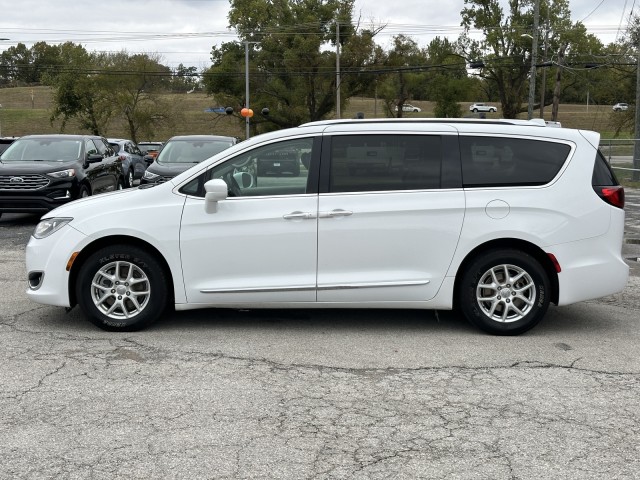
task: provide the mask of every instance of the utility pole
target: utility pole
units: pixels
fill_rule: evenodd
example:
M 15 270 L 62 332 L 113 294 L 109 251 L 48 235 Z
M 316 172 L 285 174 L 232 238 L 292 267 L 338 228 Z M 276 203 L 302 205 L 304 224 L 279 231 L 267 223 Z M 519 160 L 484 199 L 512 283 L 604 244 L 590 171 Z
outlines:
M 254 41 L 244 41 L 245 49 L 245 108 L 250 111 L 250 102 L 249 95 L 250 97 L 249 82 L 249 44 L 256 44 L 260 42 Z M 250 115 L 245 116 L 246 132 L 246 139 L 250 139 Z
M 635 122 L 634 141 L 633 170 L 632 177 L 633 181 L 639 181 L 640 179 L 640 156 L 640 43 L 637 47 L 637 75 L 635 109 Z
M 336 20 L 336 118 L 339 119 L 341 118 L 341 111 L 340 82 L 340 35 L 339 22 L 340 21 Z
M 245 47 L 245 108 L 250 109 L 249 102 L 249 41 L 244 41 Z M 250 119 L 248 115 L 245 117 L 246 131 L 246 139 L 250 139 Z
M 534 13 L 534 22 L 532 36 L 531 70 L 530 75 L 528 109 L 528 118 L 530 121 L 533 117 L 533 109 L 535 98 L 536 68 L 537 54 L 538 38 L 539 16 L 539 6 L 540 0 L 535 0 Z

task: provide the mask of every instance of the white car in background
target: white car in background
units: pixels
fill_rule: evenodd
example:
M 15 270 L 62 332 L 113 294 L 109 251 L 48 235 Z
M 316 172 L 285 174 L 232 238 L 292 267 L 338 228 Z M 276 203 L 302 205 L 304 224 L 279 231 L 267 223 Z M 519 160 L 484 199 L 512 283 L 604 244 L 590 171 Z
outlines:
M 617 112 L 622 111 L 627 111 L 628 109 L 628 104 L 626 103 L 618 103 L 614 105 L 613 105 L 612 109 Z
M 469 110 L 475 113 L 482 112 L 497 112 L 497 107 L 483 103 L 473 103 L 469 108 Z
M 403 112 L 412 112 L 417 113 L 422 111 L 420 107 L 414 106 L 410 104 L 403 104 L 402 109 Z M 396 111 L 398 111 L 398 107 L 396 105 L 395 110 Z

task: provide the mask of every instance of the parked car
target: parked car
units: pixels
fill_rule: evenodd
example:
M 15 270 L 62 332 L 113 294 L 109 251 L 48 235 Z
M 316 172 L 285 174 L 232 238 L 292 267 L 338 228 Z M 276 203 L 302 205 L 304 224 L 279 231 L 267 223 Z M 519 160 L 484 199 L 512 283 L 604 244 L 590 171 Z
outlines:
M 497 112 L 497 107 L 483 103 L 473 103 L 468 109 L 474 113 L 483 112 Z
M 0 137 L 0 154 L 1 154 L 19 137 Z
M 410 104 L 403 104 L 402 109 L 403 112 L 412 112 L 417 113 L 422 111 L 420 107 L 414 106 Z M 396 111 L 398 111 L 398 107 L 396 105 L 395 110 Z
M 124 188 L 124 179 L 122 167 L 114 152 L 105 139 L 97 136 L 83 135 L 31 135 L 21 137 L 11 144 L 7 150 L 0 156 L 0 213 L 44 213 L 75 199 Z
M 288 175 L 296 177 L 300 175 L 301 167 L 301 154 L 297 149 L 283 150 L 268 152 L 256 158 L 256 171 L 258 177 L 265 176 L 286 176 Z
M 225 150 L 158 186 L 124 191 L 67 205 L 44 216 L 26 247 L 27 296 L 36 302 L 66 307 L 79 304 L 86 316 L 102 329 L 125 331 L 140 329 L 157 320 L 169 305 L 181 310 L 210 307 L 257 308 L 371 308 L 458 309 L 471 323 L 491 334 L 513 335 L 529 330 L 542 319 L 550 303 L 564 305 L 613 294 L 625 288 L 629 269 L 621 255 L 624 226 L 624 191 L 598 148 L 599 133 L 546 126 L 540 121 L 439 119 L 416 122 L 402 119 L 342 120 L 316 122 L 257 136 Z M 294 151 L 310 165 L 297 177 L 275 177 L 266 182 L 245 181 L 261 156 Z M 386 165 L 360 163 L 356 172 L 350 170 L 351 159 L 364 157 L 386 158 Z
M 237 139 L 233 137 L 208 135 L 185 135 L 172 137 L 163 146 L 158 155 L 145 172 L 141 180 L 141 184 L 156 183 L 162 183 L 202 161 L 237 143 Z M 145 157 L 148 161 L 152 161 L 151 157 Z
M 122 164 L 122 168 L 124 172 L 125 183 L 125 187 L 129 188 L 133 186 L 135 180 L 141 179 L 147 167 L 147 163 L 144 161 L 142 153 L 138 147 L 133 141 L 126 139 L 109 138 L 108 142 L 114 150 Z
M 164 143 L 162 142 L 143 141 L 145 142 L 138 142 L 138 146 L 144 156 L 150 156 L 154 158 L 157 156 Z
M 626 103 L 617 103 L 612 107 L 613 111 L 619 112 L 620 111 L 627 111 L 628 109 L 628 104 Z

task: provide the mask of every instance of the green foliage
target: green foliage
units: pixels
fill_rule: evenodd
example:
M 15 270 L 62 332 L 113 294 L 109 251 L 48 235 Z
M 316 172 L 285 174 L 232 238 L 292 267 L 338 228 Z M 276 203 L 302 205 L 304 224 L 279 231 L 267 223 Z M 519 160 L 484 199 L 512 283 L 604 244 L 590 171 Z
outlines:
M 356 33 L 351 23 L 353 0 L 232 0 L 229 16 L 230 24 L 237 32 L 242 41 L 226 43 L 212 50 L 212 67 L 204 74 L 204 83 L 207 92 L 237 109 L 245 105 L 245 81 L 244 77 L 245 49 L 244 41 L 259 43 L 249 45 L 250 70 L 250 105 L 256 113 L 265 107 L 270 109 L 269 117 L 253 116 L 252 123 L 258 131 L 294 126 L 304 122 L 327 118 L 336 108 L 336 53 L 328 48 L 335 43 L 336 18 L 340 25 L 340 43 L 344 53 L 341 57 L 341 65 L 345 72 L 341 79 L 341 108 L 351 95 L 362 90 L 369 78 L 354 73 L 367 64 L 373 52 L 374 45 L 369 32 Z
M 149 138 L 153 136 L 154 126 L 162 122 L 167 122 L 171 117 L 168 107 L 159 100 L 157 93 L 165 89 L 171 72 L 157 60 L 146 55 L 130 55 L 125 52 L 113 53 L 88 53 L 82 46 L 66 43 L 60 47 L 61 68 L 48 74 L 44 80 L 55 89 L 54 104 L 51 121 L 61 119 L 63 130 L 70 118 L 76 119 L 81 127 L 97 135 L 107 135 L 110 123 L 114 120 L 122 120 L 127 124 L 130 138 L 136 141 L 141 134 Z
M 600 51 L 602 46 L 594 36 L 588 35 L 583 25 L 579 22 L 572 25 L 568 0 L 540 0 L 540 21 L 538 31 L 533 31 L 533 8 L 535 0 L 520 1 L 510 0 L 506 14 L 502 9 L 498 0 L 465 0 L 465 6 L 461 13 L 465 32 L 460 39 L 460 44 L 469 59 L 483 59 L 484 65 L 479 74 L 487 84 L 486 88 L 487 94 L 495 90 L 500 100 L 504 118 L 513 118 L 526 109 L 521 106 L 527 99 L 532 53 L 532 35 L 538 35 L 538 47 L 543 49 L 537 53 L 537 63 L 544 57 L 563 68 L 558 52 L 565 52 L 567 56 L 577 56 Z M 556 90 L 556 106 L 560 99 L 562 75 L 547 75 L 545 85 L 540 87 L 546 91 Z M 472 28 L 482 30 L 484 37 L 482 41 L 473 40 L 468 34 Z M 575 84 L 584 80 L 581 75 L 572 76 L 568 79 Z M 546 95 L 546 103 L 552 95 Z

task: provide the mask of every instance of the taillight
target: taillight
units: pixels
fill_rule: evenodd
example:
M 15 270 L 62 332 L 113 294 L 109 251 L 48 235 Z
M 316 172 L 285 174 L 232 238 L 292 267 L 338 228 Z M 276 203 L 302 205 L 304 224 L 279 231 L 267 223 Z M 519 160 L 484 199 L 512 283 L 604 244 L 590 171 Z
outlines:
M 601 198 L 606 202 L 611 205 L 622 209 L 624 206 L 625 199 L 623 186 L 617 185 L 619 186 L 605 186 L 607 187 L 594 186 L 594 190 L 598 195 Z
M 126 160 L 126 156 L 122 155 L 121 154 L 118 158 L 119 161 L 122 162 Z

